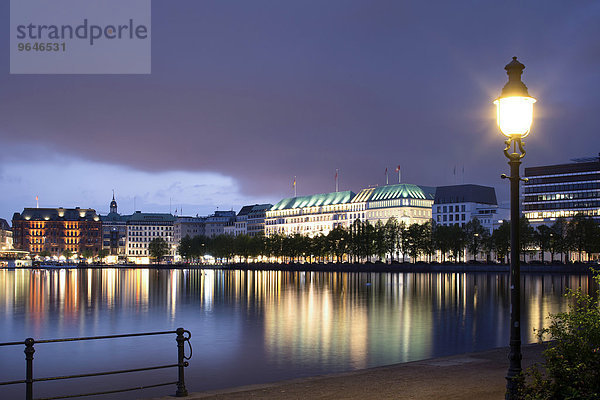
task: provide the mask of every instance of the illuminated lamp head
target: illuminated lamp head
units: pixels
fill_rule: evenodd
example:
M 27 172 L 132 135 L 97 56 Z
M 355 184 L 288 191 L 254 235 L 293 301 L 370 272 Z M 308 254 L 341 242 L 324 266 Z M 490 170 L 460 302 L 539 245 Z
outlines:
M 513 60 L 505 66 L 509 80 L 507 84 L 503 87 L 500 97 L 493 102 L 497 107 L 497 123 L 502 133 L 509 138 L 518 139 L 524 138 L 529 134 L 533 119 L 533 105 L 537 100 L 530 96 L 526 86 L 521 80 L 521 76 L 525 66 L 521 63 L 517 61 L 517 57 L 513 57 Z

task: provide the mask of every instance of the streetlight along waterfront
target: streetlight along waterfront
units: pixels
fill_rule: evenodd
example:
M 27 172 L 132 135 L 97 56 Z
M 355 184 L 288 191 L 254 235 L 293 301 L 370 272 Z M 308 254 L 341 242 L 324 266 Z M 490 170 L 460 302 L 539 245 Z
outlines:
M 519 195 L 519 186 L 521 179 L 519 175 L 521 160 L 525 155 L 524 144 L 522 139 L 529 134 L 533 118 L 533 104 L 537 101 L 528 94 L 527 86 L 520 79 L 525 66 L 517 60 L 514 56 L 512 61 L 505 66 L 509 80 L 502 90 L 500 97 L 493 102 L 497 107 L 497 122 L 501 132 L 509 138 L 505 141 L 506 147 L 503 152 L 509 160 L 510 176 L 502 175 L 503 179 L 508 178 L 510 183 L 511 224 L 510 289 L 511 314 L 510 323 L 510 348 L 509 357 L 510 363 L 506 378 L 507 384 L 506 399 L 512 400 L 517 398 L 517 384 L 516 379 L 522 370 L 521 365 L 520 296 L 520 261 L 519 256 L 520 248 L 519 225 L 520 216 Z M 512 146 L 513 152 L 509 153 Z

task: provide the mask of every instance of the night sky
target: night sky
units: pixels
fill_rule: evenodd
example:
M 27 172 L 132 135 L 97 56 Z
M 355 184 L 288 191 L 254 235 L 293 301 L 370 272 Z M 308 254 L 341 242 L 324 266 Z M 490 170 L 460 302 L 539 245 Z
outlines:
M 507 200 L 508 184 L 498 176 L 509 171 L 503 153 L 503 139 L 496 126 L 493 101 L 507 80 L 503 67 L 516 55 L 526 66 L 522 80 L 537 99 L 534 124 L 527 140 L 524 166 L 564 163 L 572 158 L 597 155 L 600 150 L 600 2 L 595 1 L 307 1 L 242 1 L 156 0 L 152 2 L 152 75 L 9 75 L 9 1 L 0 4 L 4 38 L 0 43 L 0 217 L 8 219 L 25 207 L 34 207 L 36 194 L 42 207 L 92 207 L 105 214 L 114 188 L 122 214 L 136 209 L 148 212 L 168 212 L 182 206 L 184 215 L 207 214 L 258 202 L 276 202 L 293 194 L 292 179 L 296 175 L 298 195 L 335 191 L 335 168 L 340 168 L 340 189 L 357 191 L 367 186 L 385 184 L 384 168 L 390 169 L 390 182 L 396 182 L 395 167 L 401 165 L 403 182 L 434 186 L 465 182 L 496 186 L 499 201 Z

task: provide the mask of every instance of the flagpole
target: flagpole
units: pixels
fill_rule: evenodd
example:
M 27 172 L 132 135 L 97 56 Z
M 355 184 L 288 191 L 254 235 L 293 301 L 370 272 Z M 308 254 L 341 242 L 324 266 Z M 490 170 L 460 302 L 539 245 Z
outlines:
M 389 179 L 387 166 L 385 170 L 386 181 L 386 185 L 389 185 Z
M 294 190 L 294 197 L 297 197 L 296 182 L 296 176 L 294 176 L 294 180 L 293 184 Z
M 338 179 L 339 169 L 336 169 L 335 180 L 335 186 L 336 194 L 339 190 L 339 188 Z

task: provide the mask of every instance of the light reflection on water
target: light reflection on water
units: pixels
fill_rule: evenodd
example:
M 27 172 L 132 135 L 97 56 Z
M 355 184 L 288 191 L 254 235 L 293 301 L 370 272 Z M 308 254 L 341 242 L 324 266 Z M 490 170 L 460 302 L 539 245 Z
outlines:
M 182 326 L 191 331 L 194 356 L 186 372 L 189 391 L 195 391 L 356 369 L 505 346 L 509 341 L 508 274 L 486 273 L 337 273 L 313 272 L 115 269 L 17 270 L 0 270 L 0 341 L 20 341 L 27 337 L 42 339 L 169 330 Z M 80 342 L 68 344 L 36 346 L 35 376 L 44 376 L 137 367 L 172 362 L 176 354 L 174 337 L 135 340 Z M 588 292 L 593 280 L 584 275 L 541 275 L 523 274 L 522 334 L 524 343 L 536 341 L 533 329 L 542 327 L 548 314 L 566 310 L 565 289 L 581 287 Z M 23 379 L 24 363 L 23 348 L 0 348 L 0 380 Z M 44 384 L 36 385 L 36 395 L 50 395 L 60 388 L 77 389 L 77 384 Z M 153 383 L 172 380 L 174 373 L 150 372 L 142 381 Z M 131 377 L 114 377 L 108 387 L 131 386 Z M 170 394 L 173 388 L 140 392 L 139 398 Z M 0 387 L 0 398 L 11 398 L 22 389 Z M 86 382 L 83 390 L 102 386 L 107 377 Z

